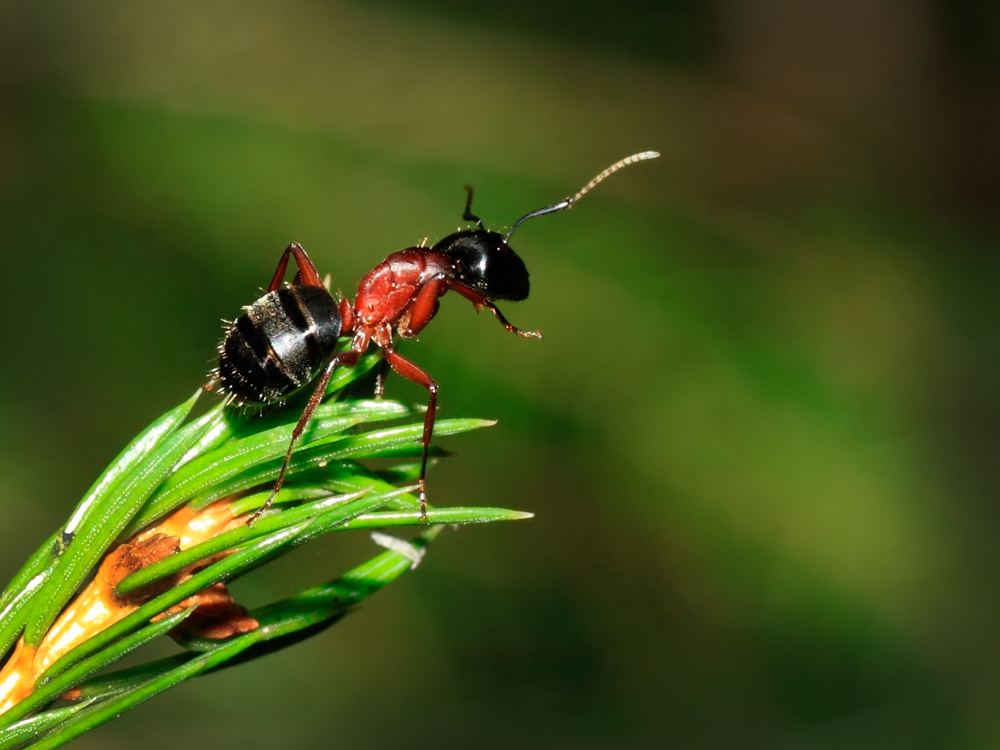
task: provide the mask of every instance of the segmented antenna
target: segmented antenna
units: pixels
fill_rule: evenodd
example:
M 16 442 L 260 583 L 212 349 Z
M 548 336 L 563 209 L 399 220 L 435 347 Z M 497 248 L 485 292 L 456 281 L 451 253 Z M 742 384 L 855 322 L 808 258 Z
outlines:
M 471 207 L 473 199 L 473 189 L 472 185 L 466 185 L 465 189 L 467 192 L 467 199 L 464 213 L 463 214 L 463 220 L 468 221 L 473 221 L 478 225 L 479 229 L 483 229 L 483 222 L 479 217 L 471 213 Z
M 573 197 L 569 197 L 555 204 L 530 212 L 516 221 L 504 238 L 505 243 L 518 227 L 521 224 L 529 219 L 571 208 L 576 202 L 606 178 L 615 172 L 631 164 L 641 161 L 657 158 L 660 154 L 654 151 L 647 151 L 628 156 L 615 163 L 603 171 L 591 180 L 578 192 Z

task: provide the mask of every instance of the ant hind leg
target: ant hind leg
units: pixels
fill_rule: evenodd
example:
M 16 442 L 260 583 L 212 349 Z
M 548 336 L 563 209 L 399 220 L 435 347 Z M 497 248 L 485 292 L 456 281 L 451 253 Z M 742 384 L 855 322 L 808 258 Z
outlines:
M 331 358 L 319 380 L 294 429 L 277 478 L 269 496 L 263 505 L 255 511 L 246 524 L 250 526 L 271 506 L 284 483 L 296 444 L 304 431 L 310 419 L 324 396 L 332 375 L 337 366 L 342 365 L 352 367 L 356 364 L 360 356 L 358 352 L 349 350 Z
M 300 244 L 293 242 L 286 249 L 282 255 L 267 291 L 272 292 L 276 290 L 281 286 L 288 264 L 289 256 L 293 256 L 298 269 L 293 283 L 317 287 L 323 287 L 323 283 L 315 266 Z

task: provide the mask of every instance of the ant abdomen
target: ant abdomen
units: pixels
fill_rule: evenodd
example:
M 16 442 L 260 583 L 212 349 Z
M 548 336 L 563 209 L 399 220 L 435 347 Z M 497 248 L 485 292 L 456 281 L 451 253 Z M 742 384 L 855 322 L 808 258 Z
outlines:
M 293 285 L 269 292 L 245 309 L 245 313 L 232 323 L 220 347 L 217 375 L 223 390 L 240 403 L 263 405 L 279 402 L 314 380 L 332 355 L 341 331 L 341 320 L 335 299 L 324 287 Z

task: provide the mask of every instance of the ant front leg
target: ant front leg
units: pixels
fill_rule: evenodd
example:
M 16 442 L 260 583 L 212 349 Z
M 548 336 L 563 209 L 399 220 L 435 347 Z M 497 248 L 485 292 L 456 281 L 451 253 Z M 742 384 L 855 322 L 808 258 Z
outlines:
M 424 284 L 407 310 L 399 324 L 398 329 L 401 336 L 408 338 L 417 336 L 436 314 L 439 306 L 439 298 L 448 291 L 449 283 L 446 278 L 440 277 L 431 280 Z
M 526 331 L 518 328 L 510 324 L 498 308 L 491 302 L 491 301 L 485 300 L 482 306 L 490 310 L 505 329 L 519 336 L 526 338 L 534 338 L 541 339 L 542 335 L 540 331 Z
M 526 338 L 543 338 L 540 331 L 526 331 L 513 326 L 496 306 L 486 297 L 473 289 L 458 282 L 450 281 L 449 287 L 473 303 L 477 311 L 485 308 L 491 311 L 505 329 L 519 336 Z
M 401 356 L 390 346 L 382 346 L 386 360 L 393 370 L 403 377 L 424 387 L 429 391 L 429 398 L 425 416 L 422 443 L 422 455 L 419 479 L 419 494 L 420 508 L 422 520 L 426 522 L 426 487 L 425 478 L 429 447 L 431 441 L 435 419 L 438 390 L 438 385 L 423 369 Z
M 289 256 L 294 257 L 298 270 L 293 283 L 316 287 L 325 288 L 316 268 L 303 248 L 297 243 L 293 242 L 286 249 L 282 255 L 267 291 L 271 292 L 275 291 L 281 286 L 288 264 Z

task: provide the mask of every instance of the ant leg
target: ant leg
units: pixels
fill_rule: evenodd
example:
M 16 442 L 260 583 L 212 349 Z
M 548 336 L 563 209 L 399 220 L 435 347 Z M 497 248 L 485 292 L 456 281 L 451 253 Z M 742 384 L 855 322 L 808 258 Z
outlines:
M 251 517 L 247 523 L 249 527 L 269 508 L 283 485 L 294 449 L 295 445 L 312 415 L 320 402 L 335 368 L 340 362 L 334 357 L 328 364 L 319 380 L 317 385 L 299 420 L 294 429 L 276 481 L 271 493 L 265 502 Z
M 399 321 L 399 334 L 405 338 L 415 337 L 426 326 L 438 311 L 440 297 L 448 291 L 448 281 L 443 278 L 435 278 L 423 285 L 408 309 L 408 317 L 404 314 L 404 320 Z
M 250 518 L 247 525 L 251 526 L 271 505 L 283 485 L 296 444 L 315 410 L 321 401 L 334 371 L 338 365 L 353 366 L 357 363 L 360 355 L 351 349 L 331 358 L 319 380 L 301 416 L 294 429 L 276 481 L 271 493 L 263 505 Z
M 384 359 L 379 363 L 374 393 L 374 398 L 381 401 L 384 395 L 385 378 L 387 373 L 388 363 L 386 359 Z
M 519 336 L 526 338 L 535 338 L 542 339 L 542 334 L 538 331 L 526 331 L 518 328 L 509 323 L 499 309 L 491 302 L 487 300 L 483 306 L 491 311 L 505 329 Z
M 299 270 L 293 283 L 317 287 L 324 287 L 317 270 L 301 245 L 293 242 L 286 249 L 282 255 L 267 291 L 271 293 L 280 287 L 287 268 L 289 256 L 293 256 Z
M 341 296 L 338 290 L 338 309 L 342 323 L 341 336 L 346 335 L 354 330 L 354 317 L 353 308 L 350 300 Z M 365 344 L 367 347 L 367 339 Z
M 429 391 L 429 397 L 423 431 L 421 468 L 419 478 L 419 497 L 422 520 L 426 521 L 426 489 L 425 478 L 428 455 L 435 420 L 438 386 L 434 380 L 421 368 L 398 354 L 395 350 L 388 346 L 383 346 L 383 351 L 386 359 L 394 371 L 403 377 L 424 387 Z
M 513 326 L 493 303 L 483 295 L 459 282 L 451 281 L 449 284 L 450 288 L 454 290 L 473 303 L 477 310 L 486 309 L 491 311 L 505 329 L 515 334 L 525 338 L 535 338 L 542 339 L 542 334 L 538 331 L 526 331 Z

